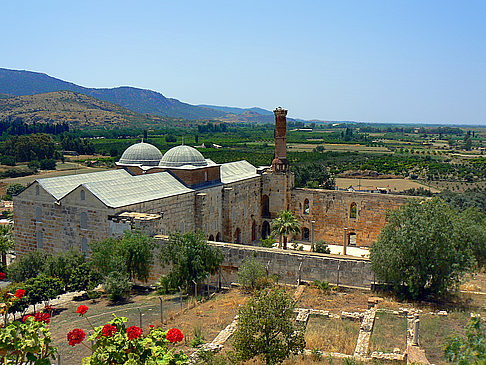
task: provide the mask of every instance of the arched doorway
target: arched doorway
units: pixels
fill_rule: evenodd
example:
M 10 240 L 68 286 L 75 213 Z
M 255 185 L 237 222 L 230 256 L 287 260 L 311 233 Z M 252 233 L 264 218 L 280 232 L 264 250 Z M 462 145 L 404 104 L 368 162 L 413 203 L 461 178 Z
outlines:
M 267 195 L 263 195 L 262 198 L 262 217 L 266 218 L 270 218 L 269 203 L 269 198 Z
M 219 232 L 218 232 L 216 236 L 216 242 L 221 242 L 221 236 Z
M 241 242 L 241 232 L 240 228 L 237 228 L 234 233 L 234 238 L 233 242 L 237 244 L 240 244 Z
M 268 221 L 264 221 L 262 225 L 262 239 L 267 239 L 270 235 L 271 232 L 270 225 Z
M 252 231 L 251 229 L 252 235 L 252 236 L 251 240 L 254 241 L 256 240 L 256 234 L 257 236 L 256 229 L 256 223 L 253 219 L 252 227 Z
M 310 237 L 310 232 L 309 228 L 305 227 L 302 230 L 302 240 L 305 241 L 309 241 Z
M 212 235 L 209 236 L 209 241 L 214 241 L 214 236 Z

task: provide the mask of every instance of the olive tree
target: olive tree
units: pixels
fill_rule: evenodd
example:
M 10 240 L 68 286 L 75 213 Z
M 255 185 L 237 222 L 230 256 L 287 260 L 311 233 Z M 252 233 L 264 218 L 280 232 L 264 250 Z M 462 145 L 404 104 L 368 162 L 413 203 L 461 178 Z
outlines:
M 429 295 L 438 296 L 445 294 L 447 290 L 453 288 L 458 284 L 465 273 L 470 271 L 474 268 L 476 263 L 473 253 L 469 223 L 462 220 L 460 215 L 446 203 L 439 199 L 423 200 L 413 199 L 399 209 L 389 213 L 387 217 L 389 222 L 380 233 L 377 241 L 372 244 L 370 256 L 372 270 L 376 273 L 377 279 L 390 285 L 393 290 L 408 297 L 416 299 L 425 297 Z
M 258 356 L 262 358 L 266 364 L 274 364 L 279 363 L 289 357 L 291 353 L 297 353 L 303 350 L 305 346 L 304 336 L 302 331 L 295 327 L 293 319 L 295 303 L 293 299 L 282 289 L 278 288 L 266 288 L 256 293 L 256 295 L 249 300 L 248 303 L 240 308 L 239 313 L 238 327 L 234 335 L 233 345 L 237 360 L 246 361 Z

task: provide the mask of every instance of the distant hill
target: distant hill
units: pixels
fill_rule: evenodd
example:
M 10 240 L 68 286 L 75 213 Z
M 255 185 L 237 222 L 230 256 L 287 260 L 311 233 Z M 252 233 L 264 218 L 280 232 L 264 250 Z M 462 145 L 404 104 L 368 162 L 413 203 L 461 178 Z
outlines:
M 176 99 L 167 98 L 160 93 L 149 90 L 130 87 L 102 88 L 87 88 L 40 73 L 28 71 L 14 70 L 0 68 L 0 94 L 9 94 L 15 96 L 31 95 L 61 91 L 68 91 L 79 93 L 118 105 L 138 113 L 151 114 L 174 118 L 181 118 L 191 120 L 216 120 L 232 122 L 267 122 L 269 116 L 273 116 L 272 112 L 259 108 L 251 108 L 247 109 L 227 107 L 209 106 L 198 106 L 184 103 Z
M 217 110 L 232 114 L 240 115 L 246 112 L 250 112 L 257 113 L 261 115 L 269 115 L 274 116 L 273 112 L 262 108 L 257 107 L 247 108 L 230 107 L 222 106 L 208 105 L 200 104 L 202 105 L 198 105 L 198 106 Z
M 39 122 L 52 123 L 68 122 L 72 127 L 88 127 L 103 128 L 145 126 L 149 126 L 154 127 L 163 123 L 171 119 L 158 116 L 147 115 L 134 112 L 118 105 L 79 93 L 68 91 L 57 91 L 32 95 L 20 96 L 5 98 L 0 98 L 0 120 L 12 120 L 20 119 L 27 123 Z

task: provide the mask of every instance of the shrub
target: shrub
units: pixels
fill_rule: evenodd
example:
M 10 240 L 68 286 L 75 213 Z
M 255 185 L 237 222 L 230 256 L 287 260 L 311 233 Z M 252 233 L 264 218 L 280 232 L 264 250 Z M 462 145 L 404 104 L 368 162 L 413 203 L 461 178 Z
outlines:
M 314 280 L 313 285 L 315 286 L 322 291 L 326 292 L 330 290 L 331 288 L 329 282 L 325 281 Z
M 483 364 L 486 359 L 486 330 L 479 317 L 475 317 L 470 320 L 466 327 L 466 336 L 457 336 L 452 338 L 448 338 L 444 348 L 444 353 L 447 361 L 462 365 L 463 364 Z
M 173 286 L 170 280 L 167 275 L 162 275 L 159 279 L 156 285 L 156 289 L 158 294 L 164 295 L 167 294 L 174 293 L 176 292 L 178 288 Z
M 23 286 L 26 292 L 26 296 L 28 303 L 32 305 L 43 302 L 47 302 L 50 300 L 55 298 L 62 293 L 63 289 L 63 283 L 57 278 L 49 277 L 44 274 L 40 274 L 39 276 L 30 279 L 25 282 Z
M 331 252 L 327 242 L 323 240 L 318 240 L 315 244 L 314 250 L 319 253 L 330 254 Z
M 43 170 L 55 170 L 56 168 L 56 160 L 52 159 L 44 159 L 40 161 L 40 168 Z
M 120 302 L 125 300 L 128 298 L 132 285 L 129 280 L 127 275 L 123 273 L 115 272 L 110 273 L 104 278 L 103 285 L 105 292 L 108 294 L 108 298 L 113 302 Z
M 262 263 L 252 257 L 246 259 L 243 264 L 238 271 L 238 281 L 244 288 L 252 290 L 259 289 L 266 286 L 265 279 L 267 275 L 265 268 Z
M 260 290 L 246 305 L 241 307 L 239 311 L 239 324 L 234 336 L 233 347 L 234 345 L 236 355 L 240 361 L 247 361 L 259 355 L 267 364 L 274 364 L 282 362 L 289 357 L 291 353 L 297 353 L 304 350 L 305 344 L 303 332 L 296 329 L 293 320 L 295 303 L 291 297 L 283 290 L 278 288 Z
M 16 164 L 15 158 L 12 156 L 0 156 L 0 163 L 3 165 L 11 166 L 15 166 Z
M 8 267 L 7 274 L 10 280 L 14 282 L 22 282 L 30 278 L 38 276 L 43 270 L 48 259 L 50 255 L 43 251 L 37 250 L 29 252 L 25 255 L 18 258 L 12 263 Z
M 40 167 L 40 162 L 36 160 L 31 160 L 33 161 L 29 161 L 28 166 L 32 171 L 37 172 L 37 171 L 41 166 Z
M 273 237 L 269 237 L 265 239 L 260 238 L 260 245 L 261 247 L 272 248 L 276 241 Z

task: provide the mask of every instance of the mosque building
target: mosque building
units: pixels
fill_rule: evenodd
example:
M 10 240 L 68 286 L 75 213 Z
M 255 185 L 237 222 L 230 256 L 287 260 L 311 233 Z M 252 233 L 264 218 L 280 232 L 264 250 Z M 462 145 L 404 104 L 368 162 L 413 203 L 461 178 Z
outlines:
M 375 240 L 386 222 L 385 215 L 387 210 L 396 208 L 406 201 L 402 196 L 317 189 L 295 189 L 293 176 L 286 154 L 286 110 L 278 108 L 274 111 L 276 120 L 275 135 L 275 156 L 271 167 L 256 167 L 244 160 L 220 164 L 206 158 L 195 148 L 185 145 L 175 147 L 162 154 L 157 147 L 145 142 L 137 143 L 127 148 L 116 165 L 116 170 L 39 179 L 14 198 L 14 219 L 16 250 L 19 254 L 38 249 L 55 252 L 76 248 L 88 253 L 90 242 L 121 235 L 125 230 L 137 228 L 151 235 L 202 230 L 211 241 L 253 244 L 270 235 L 270 222 L 283 210 L 291 210 L 302 224 L 302 233 L 294 240 L 309 241 L 314 233 L 315 240 L 323 239 L 332 244 L 368 246 Z

